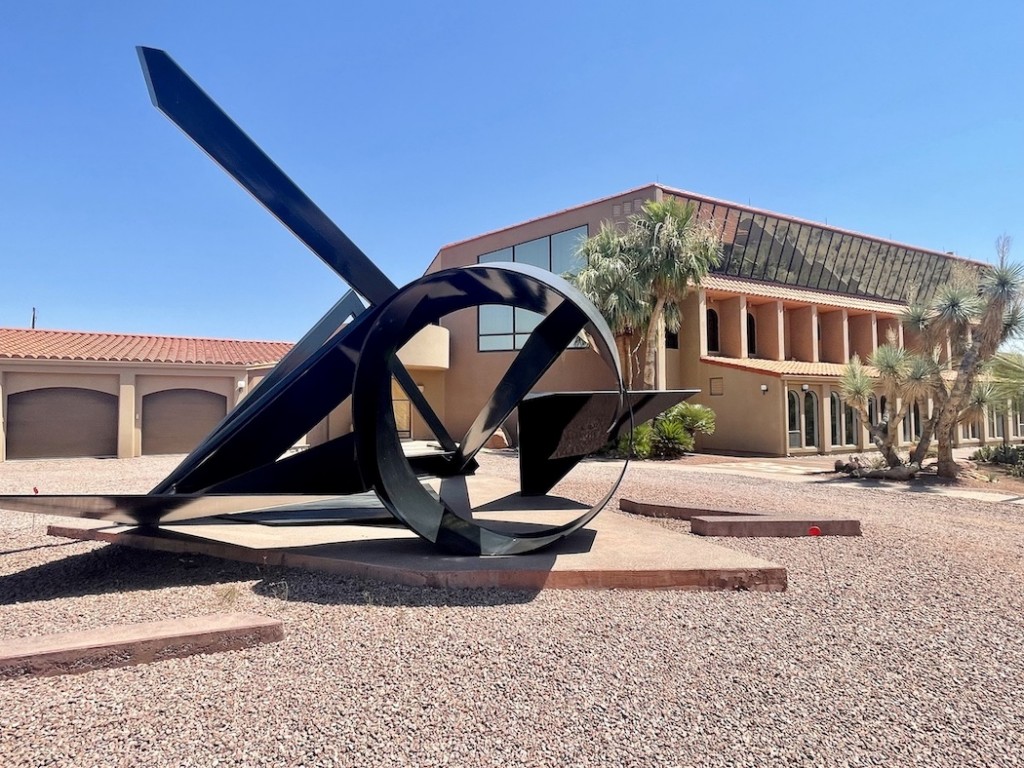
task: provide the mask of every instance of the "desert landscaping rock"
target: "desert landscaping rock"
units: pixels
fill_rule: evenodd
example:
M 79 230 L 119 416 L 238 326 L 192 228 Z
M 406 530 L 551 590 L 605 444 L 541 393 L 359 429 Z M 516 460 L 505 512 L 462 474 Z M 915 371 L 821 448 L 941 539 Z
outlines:
M 46 537 L 46 524 L 65 521 L 0 511 L 0 612 L 4 638 L 236 610 L 283 620 L 290 629 L 282 642 L 241 651 L 171 660 L 151 665 L 0 683 L 0 765 L 247 766 L 315 765 L 744 766 L 1014 766 L 1024 764 L 1024 646 L 1022 642 L 1024 510 L 1016 506 L 922 494 L 895 494 L 826 481 L 797 483 L 635 464 L 604 514 L 617 514 L 618 496 L 664 504 L 814 513 L 816 517 L 861 519 L 862 538 L 730 539 L 721 542 L 788 567 L 788 593 L 436 591 Z M 119 461 L 10 462 L 0 466 L 0 493 L 145 491 L 173 466 L 175 458 Z M 557 489 L 568 495 L 601 495 L 610 466 L 596 462 L 584 465 Z M 505 451 L 483 457 L 484 470 L 513 475 L 515 456 Z M 687 521 L 658 520 L 657 524 L 688 532 Z

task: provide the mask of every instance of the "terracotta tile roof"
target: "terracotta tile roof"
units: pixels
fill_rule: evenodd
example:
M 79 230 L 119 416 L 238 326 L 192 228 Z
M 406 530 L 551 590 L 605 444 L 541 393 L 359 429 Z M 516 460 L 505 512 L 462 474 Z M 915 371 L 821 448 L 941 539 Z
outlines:
M 869 299 L 808 289 L 789 287 L 774 283 L 767 283 L 714 274 L 710 274 L 701 281 L 701 286 L 706 290 L 718 290 L 799 302 L 889 314 L 898 314 L 906 307 L 904 303 Z
M 765 373 L 777 376 L 817 376 L 840 377 L 845 366 L 837 363 L 818 363 L 798 361 L 782 361 L 759 359 L 742 359 L 712 356 L 705 356 L 700 359 L 705 363 Z
M 785 376 L 829 377 L 840 378 L 846 364 L 824 362 L 782 361 L 749 358 L 741 359 L 716 356 L 702 356 L 701 361 L 708 364 L 764 373 L 780 377 Z M 944 370 L 941 375 L 943 379 L 952 380 L 957 377 L 954 371 Z M 877 377 L 877 370 L 871 366 L 864 365 L 865 372 L 870 376 Z
M 107 333 L 0 328 L 0 359 L 167 363 L 221 365 L 251 365 L 276 362 L 292 347 L 291 343 Z

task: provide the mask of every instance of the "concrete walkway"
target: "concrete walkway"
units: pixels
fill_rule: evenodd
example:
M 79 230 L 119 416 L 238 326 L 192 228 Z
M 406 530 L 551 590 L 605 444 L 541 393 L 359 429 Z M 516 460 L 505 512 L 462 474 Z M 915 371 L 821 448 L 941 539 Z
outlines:
M 942 485 L 869 479 L 844 478 L 834 472 L 834 463 L 841 455 L 820 455 L 788 457 L 742 458 L 709 455 L 710 463 L 672 463 L 644 462 L 644 467 L 660 467 L 676 471 L 739 475 L 757 478 L 809 483 L 827 482 L 858 485 L 888 492 L 942 496 L 1000 503 L 1008 503 L 1024 506 L 1024 497 L 1016 492 L 992 491 L 973 488 L 955 488 Z M 957 460 L 965 460 L 974 452 L 974 448 L 955 449 L 954 456 Z

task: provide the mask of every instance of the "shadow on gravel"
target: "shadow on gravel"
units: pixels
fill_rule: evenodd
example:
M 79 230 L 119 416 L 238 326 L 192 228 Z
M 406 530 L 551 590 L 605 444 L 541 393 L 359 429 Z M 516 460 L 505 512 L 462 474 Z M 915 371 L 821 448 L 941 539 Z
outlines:
M 9 555 L 44 549 L 64 547 L 77 545 L 81 543 L 77 541 L 71 541 L 65 542 L 38 545 L 7 550 L 0 550 L 0 556 Z
M 0 576 L 0 605 L 82 596 L 220 583 L 259 578 L 253 565 L 220 560 L 203 556 L 145 551 L 113 546 L 108 546 L 78 554 L 71 555 L 4 576 Z M 68 541 L 67 546 L 81 543 Z M 66 546 L 62 544 L 38 547 Z
M 327 605 L 367 605 L 398 608 L 417 607 L 471 607 L 512 605 L 533 602 L 540 590 L 510 590 L 491 588 L 469 589 L 449 589 L 437 587 L 416 587 L 292 569 L 282 569 L 280 572 L 253 585 L 253 592 L 258 595 L 279 600 Z
M 251 589 L 256 595 L 271 599 L 327 605 L 372 605 L 389 607 L 490 606 L 529 603 L 539 592 L 490 589 L 447 590 L 441 588 L 413 587 L 290 568 L 268 567 L 199 555 L 142 550 L 110 545 L 61 558 L 0 577 L 0 606 L 57 599 L 218 584 L 257 580 Z M 11 551 L 0 556 L 28 550 L 81 545 L 83 542 L 61 542 Z

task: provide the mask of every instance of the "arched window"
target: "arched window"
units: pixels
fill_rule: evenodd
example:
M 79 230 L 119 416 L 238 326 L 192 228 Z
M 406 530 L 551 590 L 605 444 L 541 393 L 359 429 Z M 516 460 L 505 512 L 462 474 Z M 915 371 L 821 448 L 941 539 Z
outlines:
M 706 315 L 707 337 L 707 351 L 716 353 L 720 351 L 719 342 L 719 320 L 717 312 L 712 309 L 707 309 Z
M 747 324 L 747 353 L 751 356 L 756 356 L 757 352 L 756 333 L 756 324 L 754 316 L 749 312 L 747 312 L 746 322 Z
M 816 393 L 811 392 L 804 393 L 804 443 L 805 447 L 812 447 L 818 445 L 818 406 Z
M 787 395 L 788 411 L 788 444 L 790 448 L 797 448 L 801 447 L 800 415 L 800 408 L 798 395 L 795 391 L 789 390 Z

